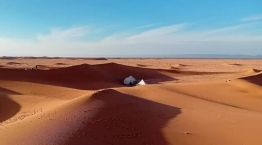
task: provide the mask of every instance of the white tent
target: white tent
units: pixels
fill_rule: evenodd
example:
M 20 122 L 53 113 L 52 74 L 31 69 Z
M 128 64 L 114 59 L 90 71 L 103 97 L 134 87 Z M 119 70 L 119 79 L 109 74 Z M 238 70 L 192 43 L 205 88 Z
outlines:
M 137 85 L 137 86 L 146 85 L 145 81 L 142 79 Z
M 134 85 L 136 81 L 136 79 L 134 77 L 130 76 L 126 78 L 123 83 L 126 85 Z

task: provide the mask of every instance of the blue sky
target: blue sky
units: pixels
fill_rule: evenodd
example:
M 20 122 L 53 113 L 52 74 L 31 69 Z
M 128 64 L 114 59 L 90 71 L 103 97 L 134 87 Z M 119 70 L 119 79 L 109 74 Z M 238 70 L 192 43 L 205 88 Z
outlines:
M 167 0 L 91 0 L 19 0 L 0 0 L 0 55 L 6 55 L 23 56 L 27 55 L 40 56 L 95 56 L 118 55 L 138 55 L 193 54 L 246 54 L 253 55 L 262 54 L 262 1 L 258 0 Z

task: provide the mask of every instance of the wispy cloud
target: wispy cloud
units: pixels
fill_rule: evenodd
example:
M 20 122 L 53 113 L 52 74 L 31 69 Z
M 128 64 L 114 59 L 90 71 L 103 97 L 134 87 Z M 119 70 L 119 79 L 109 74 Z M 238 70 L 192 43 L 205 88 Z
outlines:
M 87 39 L 82 39 L 87 36 L 98 35 L 103 35 L 100 33 L 91 33 L 97 29 L 93 28 L 91 29 L 88 27 L 75 27 L 67 29 L 52 29 L 49 34 L 39 34 L 36 39 L 22 39 L 0 38 L 0 47 L 1 55 L 32 55 L 41 56 L 45 55 L 52 56 L 93 56 L 119 54 L 126 54 L 130 55 L 141 54 L 147 54 L 192 53 L 230 53 L 234 52 L 241 53 L 254 53 L 262 54 L 262 34 L 253 34 L 244 32 L 247 30 L 261 27 L 261 23 L 252 24 L 254 23 L 241 24 L 213 29 L 193 30 L 187 29 L 190 24 L 184 23 L 180 24 L 177 24 L 155 28 L 138 32 L 117 32 L 101 39 L 96 41 L 90 41 Z
M 50 33 L 50 34 L 45 35 L 41 34 L 40 34 L 37 36 L 38 40 L 43 41 L 61 41 L 70 39 L 79 37 L 84 36 L 88 34 L 88 30 L 87 27 L 73 27 L 75 28 L 65 29 L 67 30 L 56 29 L 52 29 Z
M 257 21 L 262 20 L 262 14 L 259 14 L 251 16 L 244 18 L 242 18 L 241 21 Z
M 147 25 L 137 27 L 134 29 L 142 29 L 152 27 L 158 25 L 158 23 L 155 23 Z
M 182 28 L 185 28 L 187 24 L 177 24 L 175 25 L 167 26 L 154 29 L 153 29 L 146 31 L 140 33 L 132 36 L 130 36 L 124 39 L 131 40 L 144 40 L 148 39 L 157 38 L 163 37 L 168 35 L 173 34 L 182 30 L 184 29 Z

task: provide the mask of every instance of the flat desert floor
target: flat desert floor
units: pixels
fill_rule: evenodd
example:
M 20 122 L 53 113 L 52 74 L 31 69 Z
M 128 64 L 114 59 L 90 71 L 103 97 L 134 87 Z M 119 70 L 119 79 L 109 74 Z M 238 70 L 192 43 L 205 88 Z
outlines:
M 103 58 L 93 59 L 49 59 L 1 58 L 0 63 L 0 145 L 7 145 L 262 145 L 262 71 L 262 60 L 218 59 L 107 59 Z M 128 87 L 123 85 L 123 80 L 130 75 L 139 80 L 143 79 L 148 85 Z M 38 70 L 25 70 L 25 68 L 33 67 L 38 64 Z

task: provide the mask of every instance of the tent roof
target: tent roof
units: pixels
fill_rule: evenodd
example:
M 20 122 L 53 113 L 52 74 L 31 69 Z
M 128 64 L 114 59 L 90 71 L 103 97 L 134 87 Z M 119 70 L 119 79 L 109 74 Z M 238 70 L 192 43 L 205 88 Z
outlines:
M 143 79 L 136 85 L 146 85 L 145 81 Z

